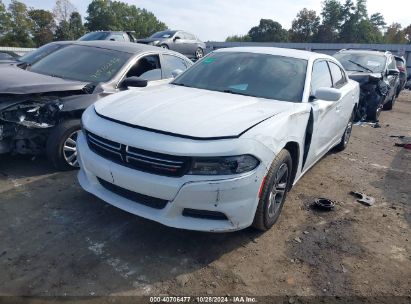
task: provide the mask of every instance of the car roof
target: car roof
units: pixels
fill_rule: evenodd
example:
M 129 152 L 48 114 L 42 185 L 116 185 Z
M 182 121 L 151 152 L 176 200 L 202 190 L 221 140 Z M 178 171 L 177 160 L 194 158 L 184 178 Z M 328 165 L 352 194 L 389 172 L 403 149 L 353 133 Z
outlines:
M 172 53 L 181 57 L 185 57 L 180 54 L 173 51 L 164 49 L 159 47 L 136 43 L 130 42 L 109 41 L 105 40 L 97 40 L 95 41 L 71 41 L 71 44 L 76 45 L 80 45 L 101 48 L 133 54 L 137 54 L 146 52 L 167 53 Z
M 270 47 L 234 47 L 230 48 L 225 48 L 216 50 L 215 52 L 245 52 L 263 54 L 274 55 L 308 60 L 313 59 L 325 58 L 335 60 L 333 57 L 324 54 L 316 53 L 308 51 L 293 49 L 284 48 Z

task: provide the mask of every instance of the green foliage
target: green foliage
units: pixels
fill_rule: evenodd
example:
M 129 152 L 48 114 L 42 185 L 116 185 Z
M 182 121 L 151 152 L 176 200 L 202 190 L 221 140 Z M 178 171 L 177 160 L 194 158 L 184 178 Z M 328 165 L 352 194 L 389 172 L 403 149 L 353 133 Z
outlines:
M 5 34 L 0 41 L 3 46 L 16 46 L 33 47 L 34 43 L 32 39 L 31 40 L 32 21 L 29 16 L 27 6 L 23 3 L 16 0 L 12 0 L 8 8 L 8 13 L 10 17 L 11 27 Z
M 33 9 L 28 12 L 28 14 L 32 21 L 32 26 L 33 24 L 32 30 L 33 40 L 37 47 L 50 42 L 53 40 L 53 33 L 56 27 L 53 15 L 51 12 L 45 10 L 39 9 Z
M 77 12 L 72 12 L 68 20 L 66 20 L 62 19 L 58 25 L 55 32 L 54 37 L 55 40 L 57 41 L 76 40 L 82 36 L 85 32 L 85 28 L 82 22 L 82 20 L 81 15 Z
M 11 19 L 10 15 L 6 10 L 6 8 L 2 0 L 0 0 L 0 36 L 8 32 L 11 28 Z
M 407 38 L 407 34 L 405 30 L 402 30 L 401 24 L 397 23 L 392 23 L 387 29 L 385 33 L 384 38 L 385 43 L 396 44 L 403 44 L 409 42 Z
M 297 15 L 296 19 L 294 19 L 292 23 L 292 27 L 290 31 L 290 40 L 293 42 L 312 42 L 314 37 L 316 37 L 318 33 L 318 29 L 320 24 L 320 17 L 317 16 L 315 11 L 304 8 L 304 9 L 300 11 Z
M 277 22 L 270 19 L 261 19 L 259 25 L 252 28 L 249 30 L 248 35 L 253 42 L 286 42 L 288 39 L 288 34 L 287 30 L 283 29 L 280 23 Z
M 321 14 L 322 18 L 322 23 L 319 25 L 316 37 L 314 37 L 314 41 L 319 42 L 323 42 L 330 43 L 338 41 L 339 31 L 340 27 L 343 20 L 343 16 L 342 13 L 343 7 L 338 0 L 324 0 Z
M 226 38 L 226 42 L 250 42 L 252 41 L 250 36 L 248 35 L 234 35 Z
M 124 2 L 107 0 L 93 0 L 89 5 L 87 11 L 88 15 L 86 18 L 86 27 L 91 31 L 104 30 L 135 31 L 135 35 L 138 37 L 145 37 L 149 36 L 155 32 L 167 29 L 165 24 L 157 19 L 154 14 L 144 9 L 137 8 L 135 5 L 130 5 Z

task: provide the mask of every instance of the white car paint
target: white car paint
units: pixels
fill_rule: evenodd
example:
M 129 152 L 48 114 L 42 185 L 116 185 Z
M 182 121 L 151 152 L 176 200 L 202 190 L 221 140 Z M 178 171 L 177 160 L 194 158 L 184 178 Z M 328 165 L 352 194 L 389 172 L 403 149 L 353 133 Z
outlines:
M 270 100 L 177 86 L 169 84 L 146 88 L 137 92 L 127 91 L 104 98 L 86 110 L 82 119 L 83 129 L 107 140 L 152 152 L 178 156 L 201 157 L 231 156 L 249 154 L 255 156 L 261 163 L 253 171 L 241 174 L 217 176 L 185 175 L 178 177 L 171 177 L 142 172 L 107 159 L 93 152 L 88 145 L 84 132 L 78 138 L 79 163 L 81 168 L 78 176 L 80 184 L 84 189 L 111 204 L 126 211 L 172 227 L 195 230 L 219 232 L 243 229 L 252 224 L 259 199 L 260 188 L 275 156 L 290 142 L 297 143 L 300 151 L 294 185 L 302 175 L 333 147 L 339 143 L 359 97 L 359 85 L 350 79 L 340 90 L 342 98 L 338 101 L 310 100 L 311 71 L 315 60 L 326 60 L 341 66 L 334 58 L 325 55 L 302 51 L 272 48 L 233 48 L 220 50 L 216 52 L 253 52 L 305 59 L 308 63 L 303 100 L 299 103 Z M 160 210 L 149 207 L 109 191 L 100 184 L 97 178 L 134 192 L 167 201 L 166 207 Z M 229 220 L 201 219 L 183 216 L 183 208 L 223 212 Z M 312 112 L 313 130 L 310 148 L 303 165 L 303 156 L 307 124 Z

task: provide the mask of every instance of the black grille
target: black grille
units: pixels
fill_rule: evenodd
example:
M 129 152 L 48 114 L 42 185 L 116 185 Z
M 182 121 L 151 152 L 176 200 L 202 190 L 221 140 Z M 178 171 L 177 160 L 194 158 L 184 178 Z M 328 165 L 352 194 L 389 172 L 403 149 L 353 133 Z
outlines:
M 88 145 L 92 151 L 101 156 L 112 161 L 125 166 L 138 170 L 154 174 L 166 176 L 177 177 L 183 176 L 189 169 L 191 161 L 190 157 L 183 157 L 157 153 L 140 149 L 115 142 L 101 137 L 89 132 L 86 132 Z
M 156 198 L 138 193 L 133 191 L 128 190 L 113 184 L 102 179 L 98 178 L 98 180 L 103 187 L 108 190 L 118 195 L 135 202 L 152 208 L 158 209 L 162 209 L 167 205 L 168 201 L 162 199 Z
M 228 220 L 225 214 L 220 212 L 204 210 L 200 210 L 185 208 L 183 211 L 183 216 L 197 218 L 203 219 L 218 220 Z

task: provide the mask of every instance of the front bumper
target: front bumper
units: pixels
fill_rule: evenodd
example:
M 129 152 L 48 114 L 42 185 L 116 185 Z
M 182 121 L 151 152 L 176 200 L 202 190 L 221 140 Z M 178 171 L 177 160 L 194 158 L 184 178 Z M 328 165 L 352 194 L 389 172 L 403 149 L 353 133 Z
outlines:
M 215 232 L 236 231 L 247 227 L 252 224 L 258 201 L 258 194 L 261 183 L 266 172 L 266 168 L 262 164 L 251 172 L 235 177 L 203 177 L 203 181 L 196 177 L 184 176 L 179 178 L 159 176 L 135 170 L 109 161 L 90 150 L 84 135 L 80 135 L 77 143 L 80 167 L 78 178 L 82 188 L 112 205 L 131 213 L 160 223 L 172 227 L 193 230 Z M 153 208 L 115 193 L 102 186 L 98 178 L 126 190 L 168 201 L 166 205 L 162 210 Z M 200 218 L 183 215 L 185 209 L 217 212 L 225 215 L 227 219 L 218 219 Z

